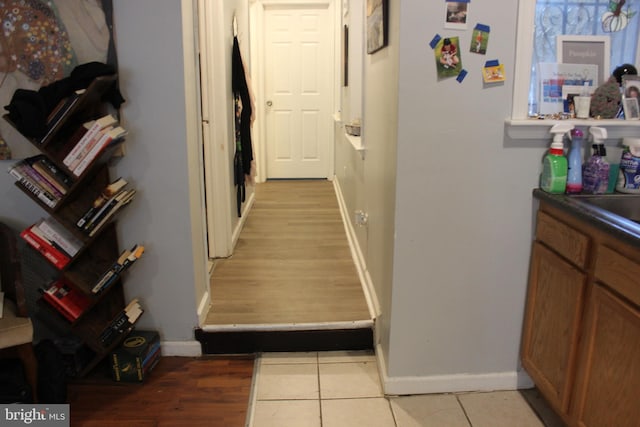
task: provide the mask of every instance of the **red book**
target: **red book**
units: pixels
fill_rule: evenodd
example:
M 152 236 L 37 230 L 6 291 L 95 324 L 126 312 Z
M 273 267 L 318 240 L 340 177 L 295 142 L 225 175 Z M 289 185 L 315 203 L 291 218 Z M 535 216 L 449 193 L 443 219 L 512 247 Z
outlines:
M 30 245 L 37 250 L 50 262 L 59 269 L 64 268 L 70 260 L 68 256 L 59 251 L 48 242 L 32 231 L 33 225 L 20 232 L 21 237 Z
M 60 280 L 58 280 L 52 284 L 43 294 L 44 298 L 59 310 L 65 317 L 71 321 L 75 321 L 91 304 L 91 299 L 86 295 L 72 286 Z

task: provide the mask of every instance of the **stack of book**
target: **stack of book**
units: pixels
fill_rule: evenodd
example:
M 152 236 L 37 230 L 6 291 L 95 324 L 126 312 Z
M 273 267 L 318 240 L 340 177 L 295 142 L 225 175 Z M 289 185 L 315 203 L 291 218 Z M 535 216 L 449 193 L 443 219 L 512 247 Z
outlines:
M 54 282 L 46 289 L 40 289 L 44 300 L 47 302 L 68 320 L 72 323 L 79 318 L 92 304 L 92 300 L 85 294 L 61 279 Z
M 38 251 L 55 266 L 59 269 L 64 268 L 67 264 L 78 252 L 82 248 L 83 243 L 52 218 L 43 219 L 27 228 L 21 232 L 21 237 L 30 245 Z
M 86 89 L 78 89 L 69 96 L 61 100 L 52 111 L 48 114 L 46 123 L 47 127 L 47 130 L 44 136 L 40 139 L 40 143 L 43 144 L 47 142 L 51 137 L 58 130 L 64 119 L 78 103 L 81 97 L 86 91 Z
M 9 172 L 21 185 L 36 196 L 41 201 L 51 208 L 55 207 L 60 200 L 67 192 L 73 183 L 72 180 L 44 155 L 37 155 L 20 161 L 10 167 Z
M 103 346 L 107 347 L 117 340 L 116 339 L 132 330 L 135 323 L 137 321 L 144 311 L 140 305 L 138 299 L 133 299 L 109 324 L 101 333 L 99 339 Z
M 115 381 L 130 382 L 142 382 L 159 360 L 161 355 L 161 347 L 159 335 L 157 331 L 150 331 L 134 330 L 115 351 L 111 353 L 111 358 L 112 374 Z
M 123 140 L 127 133 L 125 129 L 118 125 L 117 119 L 111 115 L 107 114 L 99 119 L 85 123 L 71 139 L 70 142 L 71 147 L 63 160 L 64 165 L 76 176 L 80 176 L 106 148 Z
M 123 188 L 128 184 L 126 180 L 119 178 L 109 184 L 94 201 L 88 210 L 76 221 L 76 226 L 85 232 L 92 236 L 117 212 L 131 201 L 136 194 L 136 190 Z
M 121 253 L 119 257 L 114 263 L 106 272 L 102 274 L 100 278 L 92 289 L 93 293 L 97 294 L 102 292 L 114 283 L 118 277 L 136 261 L 140 258 L 144 251 L 144 246 L 136 245 L 130 250 L 126 250 Z

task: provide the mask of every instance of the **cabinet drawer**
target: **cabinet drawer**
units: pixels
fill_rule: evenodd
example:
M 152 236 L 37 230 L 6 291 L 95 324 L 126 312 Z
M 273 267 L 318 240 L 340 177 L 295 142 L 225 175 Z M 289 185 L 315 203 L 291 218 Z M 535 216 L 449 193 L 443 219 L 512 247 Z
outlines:
M 605 246 L 599 245 L 595 269 L 595 274 L 596 278 L 628 299 L 633 303 L 640 306 L 640 265 L 634 261 Z
M 585 269 L 587 263 L 590 238 L 589 237 L 562 222 L 539 210 L 537 220 L 536 238 L 579 267 Z

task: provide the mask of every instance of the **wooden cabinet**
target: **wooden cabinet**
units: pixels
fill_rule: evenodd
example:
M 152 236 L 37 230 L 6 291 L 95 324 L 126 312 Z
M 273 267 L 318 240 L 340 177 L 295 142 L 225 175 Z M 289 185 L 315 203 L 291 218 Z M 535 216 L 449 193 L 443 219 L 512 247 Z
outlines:
M 29 227 L 21 234 L 50 261 L 54 253 L 60 253 L 67 258 L 64 263 L 54 263 L 59 272 L 54 282 L 68 284 L 68 289 L 80 293 L 79 297 L 83 302 L 83 309 L 78 316 L 73 316 L 59 308 L 53 307 L 50 299 L 41 298 L 38 307 L 62 319 L 68 332 L 80 339 L 91 357 L 76 375 L 81 377 L 89 372 L 122 341 L 131 325 L 113 340 L 101 340 L 101 335 L 108 330 L 116 319 L 121 319 L 126 305 L 122 281 L 119 275 L 100 293 L 93 292 L 93 288 L 101 277 L 112 268 L 122 254 L 119 248 L 115 222 L 113 217 L 91 230 L 91 234 L 77 225 L 79 219 L 89 210 L 111 181 L 109 174 L 108 162 L 122 140 L 106 141 L 105 148 L 97 153 L 82 172 L 68 168 L 64 161 L 83 133 L 82 125 L 104 116 L 109 112 L 107 106 L 102 100 L 102 96 L 114 83 L 116 75 L 98 77 L 82 92 L 74 103 L 61 117 L 54 130 L 43 138 L 27 138 L 42 154 L 33 158 L 22 160 L 10 169 L 21 168 L 13 174 L 17 179 L 16 186 L 31 198 L 60 226 L 59 231 L 66 231 L 75 245 L 75 254 L 65 253 L 53 240 L 26 238 Z M 66 177 L 57 182 L 63 189 L 54 193 L 53 174 L 48 177 L 51 182 L 41 181 L 52 170 Z M 44 166 L 52 168 L 42 172 L 42 175 L 34 174 L 36 159 L 42 160 L 44 156 Z M 4 119 L 13 124 L 8 114 Z M 49 192 L 49 196 L 43 197 L 43 191 Z
M 568 414 L 575 358 L 578 344 L 580 321 L 587 281 L 587 275 L 582 268 L 585 266 L 588 238 L 582 234 L 544 213 L 541 212 L 532 251 L 525 323 L 521 352 L 523 365 L 551 406 L 566 419 Z
M 640 419 L 640 402 L 638 398 L 640 385 L 640 248 L 621 241 L 589 223 L 573 216 L 569 213 L 541 203 L 537 218 L 536 237 L 532 250 L 521 352 L 522 364 L 546 400 L 569 426 L 584 427 L 637 427 Z
M 596 281 L 588 305 L 583 330 L 583 341 L 579 358 L 575 394 L 572 411 L 577 426 L 584 427 L 610 426 L 621 427 L 637 427 L 640 421 L 640 310 L 637 304 L 640 293 L 640 264 L 624 256 L 605 246 L 600 246 L 598 252 L 598 257 L 595 268 Z M 627 300 L 625 296 L 630 296 L 634 302 Z M 629 293 L 618 293 L 627 289 Z

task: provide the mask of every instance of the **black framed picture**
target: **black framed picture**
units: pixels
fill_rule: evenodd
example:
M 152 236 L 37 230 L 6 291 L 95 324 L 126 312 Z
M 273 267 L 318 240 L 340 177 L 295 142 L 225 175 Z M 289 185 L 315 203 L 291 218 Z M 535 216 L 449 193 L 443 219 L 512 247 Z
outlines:
M 388 9 L 388 0 L 367 0 L 366 7 L 366 31 L 367 53 L 371 54 L 381 49 L 387 45 L 388 39 L 388 25 L 387 21 Z
M 343 54 L 342 58 L 343 78 L 343 86 L 348 88 L 348 71 L 349 49 L 349 27 L 346 25 L 344 25 L 343 30 Z

